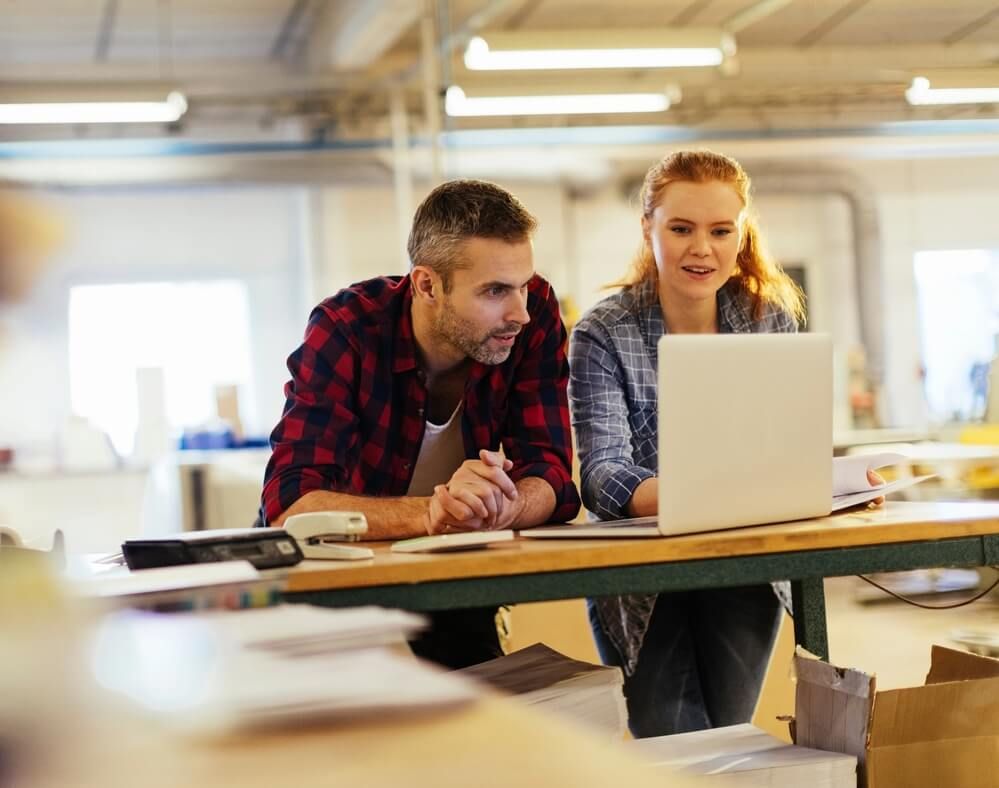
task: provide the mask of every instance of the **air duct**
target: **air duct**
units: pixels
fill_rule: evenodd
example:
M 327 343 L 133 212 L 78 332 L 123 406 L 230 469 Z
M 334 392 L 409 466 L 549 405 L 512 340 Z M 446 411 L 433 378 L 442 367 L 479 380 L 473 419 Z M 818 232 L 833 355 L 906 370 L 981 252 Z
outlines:
M 789 169 L 783 166 L 770 168 L 756 164 L 752 169 L 753 188 L 756 194 L 791 195 L 795 194 L 838 195 L 845 200 L 849 208 L 853 234 L 853 260 L 860 337 L 866 351 L 868 375 L 880 387 L 884 381 L 885 357 L 883 324 L 880 227 L 877 207 L 870 187 L 860 178 L 846 171 L 819 169 Z

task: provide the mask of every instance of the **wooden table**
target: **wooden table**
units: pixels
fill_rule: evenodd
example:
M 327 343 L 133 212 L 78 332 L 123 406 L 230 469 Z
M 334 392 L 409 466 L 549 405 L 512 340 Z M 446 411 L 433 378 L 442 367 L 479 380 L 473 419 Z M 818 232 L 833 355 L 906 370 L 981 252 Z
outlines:
M 792 580 L 796 641 L 820 656 L 828 657 L 823 577 L 947 566 L 999 566 L 999 502 L 889 502 L 879 509 L 848 512 L 820 519 L 664 538 L 587 540 L 538 540 L 519 538 L 512 543 L 466 553 L 415 555 L 389 553 L 388 544 L 373 543 L 375 558 L 359 562 L 304 562 L 290 571 L 286 596 L 289 601 L 334 606 L 372 604 L 416 610 L 434 610 L 638 592 L 652 592 L 746 585 L 786 579 Z

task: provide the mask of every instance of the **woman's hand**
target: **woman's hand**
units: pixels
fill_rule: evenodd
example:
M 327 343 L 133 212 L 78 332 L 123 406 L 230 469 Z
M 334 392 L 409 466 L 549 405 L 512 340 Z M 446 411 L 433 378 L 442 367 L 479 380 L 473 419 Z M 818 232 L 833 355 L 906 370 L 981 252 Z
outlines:
M 878 473 L 872 470 L 867 470 L 867 478 L 872 487 L 877 487 L 882 485 L 886 482 Z M 881 506 L 885 503 L 885 496 L 881 496 L 871 501 L 869 505 L 874 507 Z

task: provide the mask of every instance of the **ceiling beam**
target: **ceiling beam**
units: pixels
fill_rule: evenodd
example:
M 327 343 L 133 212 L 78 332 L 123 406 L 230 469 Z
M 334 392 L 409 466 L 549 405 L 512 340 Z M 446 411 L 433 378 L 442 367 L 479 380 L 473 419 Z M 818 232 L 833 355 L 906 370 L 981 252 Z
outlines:
M 986 26 L 999 16 L 999 7 L 995 7 L 978 17 L 963 25 L 959 28 L 945 37 L 944 44 L 953 44 L 959 41 Z
M 737 12 L 722 23 L 722 28 L 731 33 L 737 33 L 789 5 L 794 0 L 759 0 L 759 1 Z
M 287 60 L 290 48 L 302 21 L 304 15 L 309 6 L 310 0 L 292 0 L 288 10 L 272 45 L 270 54 L 271 58 L 278 60 Z
M 118 6 L 118 0 L 106 0 L 99 24 L 94 59 L 99 62 L 107 62 L 116 21 Z
M 681 27 L 686 25 L 690 22 L 711 3 L 711 0 L 695 0 L 682 9 L 673 17 L 669 21 L 668 26 L 673 27 Z
M 515 88 L 519 85 L 615 85 L 647 88 L 675 83 L 699 89 L 715 86 L 726 90 L 749 87 L 755 83 L 797 85 L 838 83 L 845 84 L 906 82 L 914 73 L 942 69 L 983 69 L 999 60 L 999 44 L 960 43 L 952 45 L 827 46 L 804 49 L 796 47 L 744 47 L 739 56 L 740 70 L 737 75 L 721 78 L 714 69 L 650 69 L 617 73 L 563 72 L 507 74 L 456 70 L 455 81 L 464 87 L 482 86 Z M 348 91 L 384 90 L 384 86 L 373 85 L 370 73 L 327 70 L 307 73 L 279 61 L 204 60 L 175 62 L 170 79 L 165 79 L 157 62 L 128 61 L 51 64 L 8 63 L 0 74 L 0 100 L 30 100 L 33 95 L 53 100 L 92 99 L 131 92 L 145 96 L 179 89 L 191 97 L 232 95 L 237 97 Z M 403 73 L 412 63 L 412 57 L 402 53 L 383 58 L 379 64 L 388 73 Z
M 317 19 L 306 48 L 305 61 L 312 70 L 349 70 L 367 67 L 389 50 L 420 16 L 422 5 L 411 0 L 340 0 L 326 4 Z
M 869 2 L 869 0 L 850 0 L 799 39 L 798 45 L 804 47 L 810 47 Z

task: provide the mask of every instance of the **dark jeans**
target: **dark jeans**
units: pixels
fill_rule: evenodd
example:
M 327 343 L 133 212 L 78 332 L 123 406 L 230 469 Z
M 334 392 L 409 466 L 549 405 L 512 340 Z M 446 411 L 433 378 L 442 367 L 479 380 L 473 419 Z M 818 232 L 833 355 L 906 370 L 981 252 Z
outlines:
M 633 675 L 625 677 L 624 690 L 628 707 L 630 731 L 637 738 L 665 735 L 748 722 L 753 714 L 783 611 L 770 585 L 659 594 Z M 620 654 L 600 626 L 593 601 L 588 601 L 589 616 L 598 650 L 605 664 L 623 666 Z
M 458 669 L 493 659 L 502 655 L 495 619 L 497 612 L 496 607 L 440 611 L 428 614 L 430 627 L 408 643 L 416 656 L 438 663 L 450 669 Z

